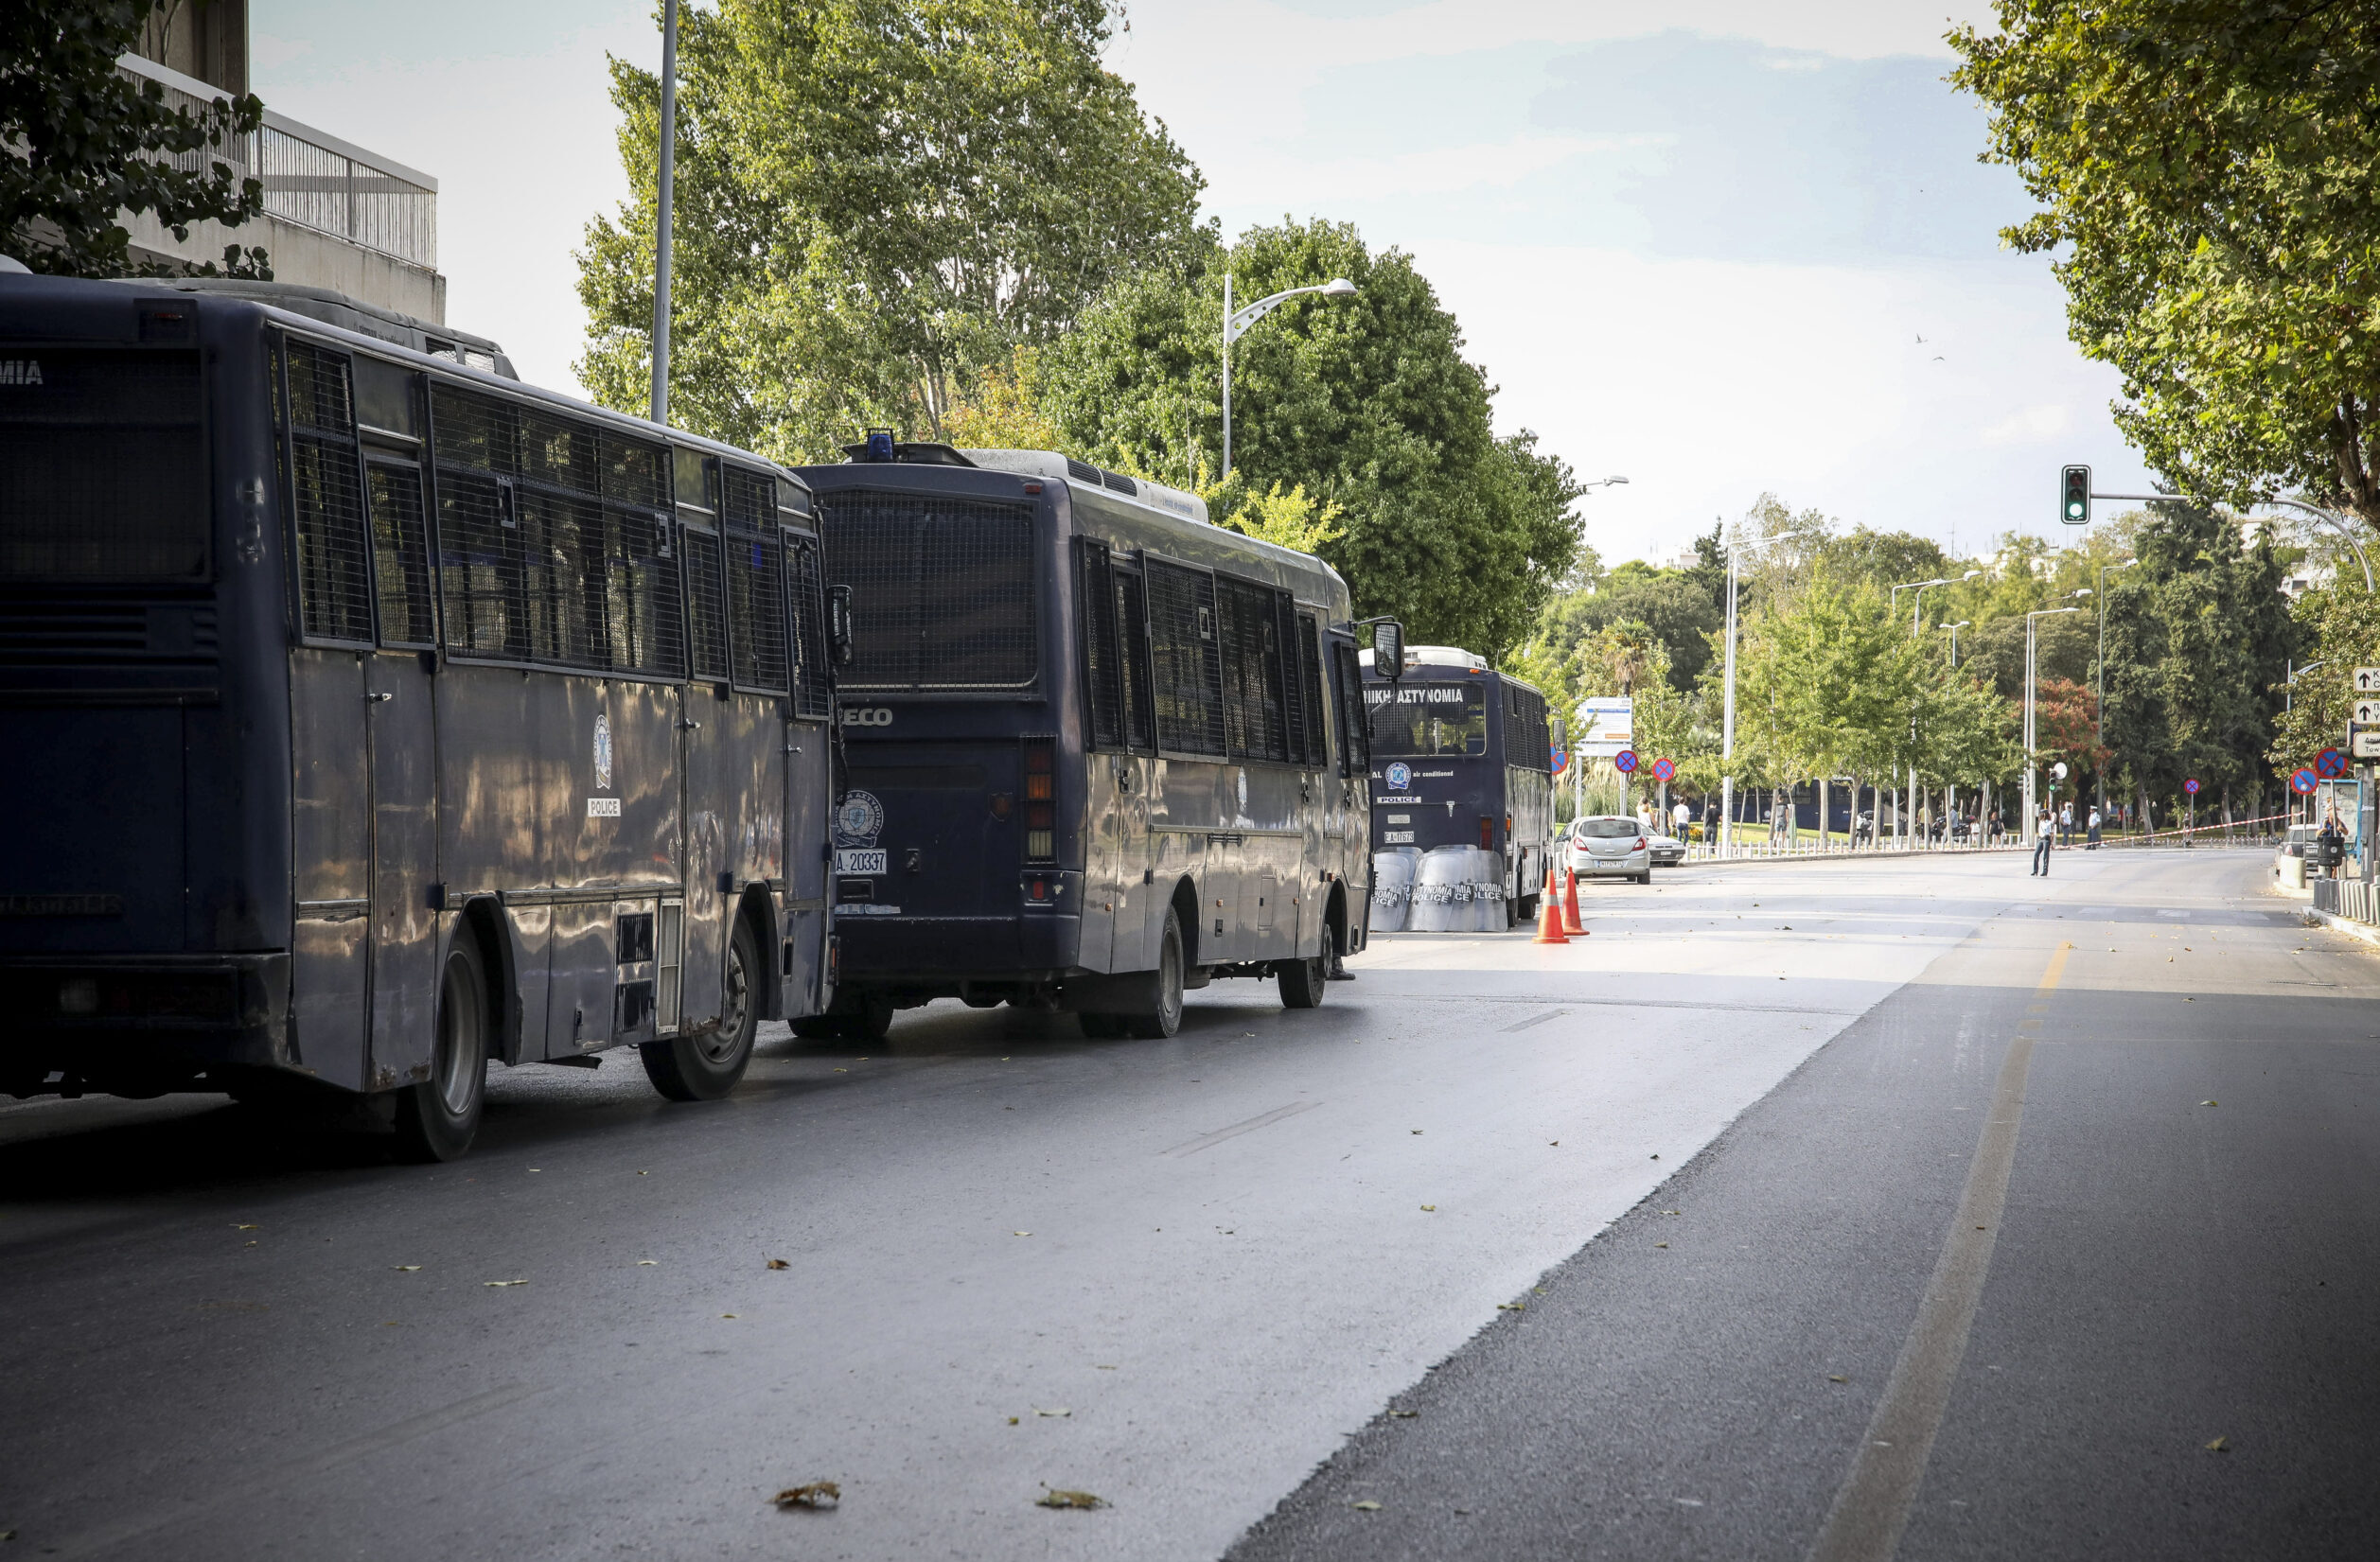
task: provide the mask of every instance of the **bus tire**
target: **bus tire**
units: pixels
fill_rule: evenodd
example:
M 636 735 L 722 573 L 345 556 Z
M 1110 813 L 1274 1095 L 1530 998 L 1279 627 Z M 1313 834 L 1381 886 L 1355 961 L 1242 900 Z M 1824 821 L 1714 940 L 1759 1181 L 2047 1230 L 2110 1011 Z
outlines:
M 679 1101 L 714 1100 L 727 1096 L 741 1079 L 750 1061 L 761 998 L 760 985 L 767 974 L 753 924 L 748 918 L 738 917 L 732 939 L 719 1024 L 710 1030 L 639 1045 L 639 1053 L 649 1080 L 665 1098 Z
M 1327 990 L 1327 972 L 1325 958 L 1317 957 L 1312 958 L 1276 962 L 1277 985 L 1284 1007 L 1293 1009 L 1309 1009 L 1320 1007 Z
M 1186 956 L 1178 914 L 1169 907 L 1163 930 L 1158 969 L 1148 974 L 1145 1006 L 1119 1015 L 1126 1034 L 1137 1039 L 1166 1039 L 1177 1034 L 1182 1017 Z
M 458 1159 L 470 1149 L 483 1114 L 490 1035 L 486 978 L 479 945 L 467 924 L 450 949 L 441 983 L 430 1079 L 397 1092 L 395 1121 L 397 1159 L 410 1164 L 435 1164 Z

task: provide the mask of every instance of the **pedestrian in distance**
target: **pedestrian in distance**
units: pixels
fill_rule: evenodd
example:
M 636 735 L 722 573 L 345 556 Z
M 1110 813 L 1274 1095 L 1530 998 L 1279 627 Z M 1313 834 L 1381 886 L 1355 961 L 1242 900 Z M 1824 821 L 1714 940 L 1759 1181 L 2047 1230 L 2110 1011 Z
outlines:
M 2050 855 L 2055 836 L 2055 816 L 2046 805 L 2039 809 L 2036 823 L 2036 836 L 2031 876 L 2048 876 Z
M 2102 817 L 2098 809 L 2094 806 L 2089 812 L 2088 821 L 2087 850 L 2097 850 L 2101 842 Z
M 2071 800 L 2060 806 L 2057 825 L 2060 848 L 2071 845 L 2073 829 L 2073 806 Z

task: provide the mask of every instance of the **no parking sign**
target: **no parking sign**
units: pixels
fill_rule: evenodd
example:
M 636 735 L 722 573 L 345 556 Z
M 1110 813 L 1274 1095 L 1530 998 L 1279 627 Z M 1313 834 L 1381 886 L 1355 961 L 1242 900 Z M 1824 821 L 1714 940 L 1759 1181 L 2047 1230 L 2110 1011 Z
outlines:
M 1613 758 L 1614 767 L 1623 774 L 1631 774 L 1639 768 L 1639 758 L 1632 749 L 1621 749 Z
M 1669 759 L 1665 757 L 1654 760 L 1650 768 L 1655 779 L 1665 783 L 1673 780 L 1676 773 L 1675 763 Z
M 2311 795 L 2317 790 L 2318 780 L 2314 771 L 2309 768 L 2301 767 L 2290 776 L 2289 785 L 2292 790 L 2301 795 Z
M 2201 784 L 2195 778 L 2185 780 L 2183 786 L 2185 793 L 2194 797 L 2201 790 Z
M 2346 776 L 2350 768 L 2350 763 L 2346 754 L 2335 747 L 2323 749 L 2317 757 L 2313 766 L 2318 778 L 2335 780 Z

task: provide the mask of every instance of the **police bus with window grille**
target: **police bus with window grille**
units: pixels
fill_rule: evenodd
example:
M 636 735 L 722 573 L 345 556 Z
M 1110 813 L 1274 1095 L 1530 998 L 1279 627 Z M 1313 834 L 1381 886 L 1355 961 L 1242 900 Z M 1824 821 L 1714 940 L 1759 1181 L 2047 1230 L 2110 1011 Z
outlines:
M 1453 647 L 1414 645 L 1403 649 L 1402 669 L 1393 676 L 1369 654 L 1363 658 L 1373 764 L 1372 822 L 1375 848 L 1412 858 L 1402 870 L 1384 872 L 1384 880 L 1409 896 L 1410 913 L 1399 925 L 1421 930 L 1475 931 L 1534 918 L 1551 858 L 1554 831 L 1550 755 L 1560 740 L 1559 717 L 1549 722 L 1544 697 L 1532 684 L 1492 670 L 1477 654 Z M 1450 904 L 1474 914 L 1440 913 Z
M 94 282 L 0 275 L 0 358 L 26 368 L 0 389 L 0 733 L 15 759 L 1 793 L 20 824 L 0 847 L 1 1086 L 15 1093 L 201 1089 L 286 1104 L 360 1092 L 383 1102 L 410 1158 L 458 1156 L 477 1131 L 487 1064 L 575 1063 L 634 1043 L 656 1087 L 678 1100 L 720 1097 L 744 1074 L 759 1018 L 812 1014 L 831 999 L 824 854 L 831 800 L 828 605 L 806 488 L 765 460 L 522 385 L 492 344 L 331 297 L 257 284 Z
M 834 843 L 840 974 L 835 1011 L 802 1031 L 880 1037 L 896 1009 L 942 998 L 1075 1011 L 1088 1035 L 1172 1035 L 1185 992 L 1219 976 L 1271 976 L 1291 1008 L 1319 1004 L 1332 962 L 1364 943 L 1368 899 L 1366 775 L 1354 626 L 1345 582 L 1321 561 L 1211 525 L 1199 499 L 1048 451 L 958 450 L 876 433 L 843 465 L 801 468 L 817 498 L 830 581 L 855 594 L 855 654 L 838 685 L 847 767 Z

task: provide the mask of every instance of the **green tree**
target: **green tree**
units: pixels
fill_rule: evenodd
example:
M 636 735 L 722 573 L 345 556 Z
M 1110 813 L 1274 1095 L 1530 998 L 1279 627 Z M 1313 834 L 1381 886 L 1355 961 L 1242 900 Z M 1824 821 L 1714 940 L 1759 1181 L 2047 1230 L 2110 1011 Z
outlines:
M 2274 690 L 2283 683 L 2298 629 L 2279 590 L 2283 567 L 2269 530 L 2249 545 L 2235 522 L 2210 510 L 2176 502 L 2160 504 L 2135 534 L 2141 566 L 2109 578 L 2105 722 L 2107 743 L 2144 798 L 2168 799 L 2178 793 L 2181 781 L 2194 776 L 2218 794 L 2259 789 L 2282 701 Z
M 1480 368 L 1463 360 L 1460 329 L 1406 254 L 1371 253 L 1350 226 L 1321 221 L 1248 230 L 1234 247 L 1203 252 L 1179 272 L 1147 271 L 1125 279 L 1049 353 L 1045 406 L 1085 457 L 1184 486 L 1205 486 L 1221 457 L 1220 328 L 1225 271 L 1243 298 L 1347 276 L 1360 289 L 1355 297 L 1293 299 L 1234 346 L 1234 465 L 1209 504 L 1236 510 L 1240 494 L 1296 483 L 1342 509 L 1347 535 L 1320 551 L 1348 578 L 1359 614 L 1396 614 L 1416 640 L 1462 645 L 1498 662 L 1528 637 L 1540 608 L 1577 556 L 1576 478 L 1526 430 L 1499 440 L 1490 430 L 1490 389 Z
M 168 105 L 159 84 L 118 72 L 115 60 L 132 50 L 154 7 L 150 0 L 17 0 L 0 10 L 0 249 L 39 272 L 97 277 L 183 272 L 271 278 L 264 250 L 228 246 L 222 260 L 187 268 L 134 265 L 119 213 L 150 214 L 185 241 L 193 223 L 209 220 L 236 227 L 262 211 L 262 184 L 213 153 L 260 128 L 263 107 L 256 96 L 221 97 L 196 110 Z
M 2273 739 L 2265 757 L 2275 777 L 2284 779 L 2300 766 L 2310 766 L 2321 749 L 2342 746 L 2349 727 L 2352 672 L 2355 667 L 2380 664 L 2380 595 L 2365 590 L 2359 570 L 2352 577 L 2340 574 L 2335 586 L 2302 592 L 2291 609 L 2305 662 L 2323 662 L 2320 670 L 2299 680 L 2284 703 L 2288 710 L 2276 720 Z
M 1630 622 L 1643 624 L 1665 649 L 1668 679 L 1681 693 L 1696 687 L 1711 656 L 1711 635 L 1723 624 L 1722 609 L 1712 603 L 1701 584 L 1684 571 L 1653 570 L 1631 559 L 1608 573 L 1597 589 L 1568 592 L 1549 601 L 1540 617 L 1537 637 L 1557 658 L 1564 657 L 1579 643 L 1613 624 Z
M 864 425 L 882 424 L 937 439 L 988 371 L 1012 372 L 1014 346 L 1049 344 L 1105 289 L 1138 267 L 1175 265 L 1213 237 L 1194 219 L 1201 176 L 1102 60 L 1113 19 L 1103 0 L 725 0 L 714 9 L 681 9 L 672 322 L 672 410 L 686 426 L 790 461 L 828 459 Z M 656 76 L 614 59 L 611 87 L 632 196 L 614 217 L 593 219 L 577 259 L 591 338 L 578 372 L 603 403 L 632 411 L 647 401 L 660 93 Z
M 1989 159 L 2013 165 L 2043 209 L 2003 235 L 2019 250 L 2057 253 L 2074 342 L 2124 376 L 2118 421 L 2152 465 L 2199 499 L 2242 503 L 2292 484 L 2380 526 L 2380 12 L 2368 6 L 2264 0 L 1996 0 L 1997 28 L 1956 27 L 1949 40 L 1965 60 L 1949 78 L 1991 108 Z

